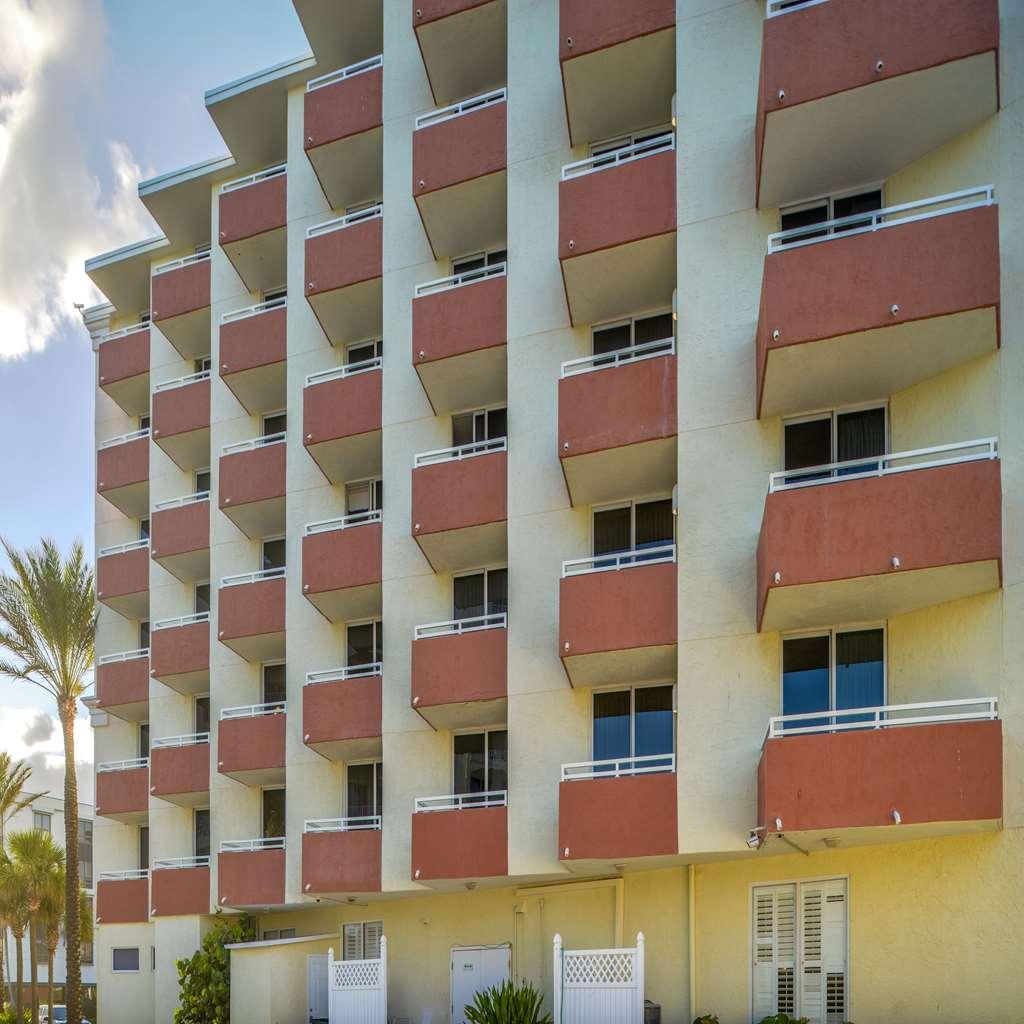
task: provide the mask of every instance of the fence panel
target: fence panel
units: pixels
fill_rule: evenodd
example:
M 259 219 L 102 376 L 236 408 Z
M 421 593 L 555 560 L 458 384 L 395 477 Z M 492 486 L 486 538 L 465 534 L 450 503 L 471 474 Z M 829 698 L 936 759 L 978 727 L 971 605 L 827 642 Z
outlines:
M 643 1024 L 644 1004 L 644 935 L 638 932 L 636 948 L 581 950 L 563 950 L 560 934 L 554 937 L 554 1024 Z
M 333 948 L 328 951 L 329 1024 L 386 1024 L 387 1004 L 387 938 L 382 936 L 380 943 L 380 959 L 335 960 Z

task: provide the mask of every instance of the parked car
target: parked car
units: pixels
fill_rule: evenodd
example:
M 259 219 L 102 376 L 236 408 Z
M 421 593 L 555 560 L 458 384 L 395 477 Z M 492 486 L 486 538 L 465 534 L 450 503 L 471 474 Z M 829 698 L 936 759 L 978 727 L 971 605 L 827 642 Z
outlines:
M 48 1004 L 41 1004 L 39 1011 L 39 1024 L 67 1024 L 67 1007 L 63 1004 L 55 1004 L 53 1008 L 53 1020 L 50 1019 L 49 1008 Z M 83 1017 L 80 1024 L 92 1024 L 89 1020 Z

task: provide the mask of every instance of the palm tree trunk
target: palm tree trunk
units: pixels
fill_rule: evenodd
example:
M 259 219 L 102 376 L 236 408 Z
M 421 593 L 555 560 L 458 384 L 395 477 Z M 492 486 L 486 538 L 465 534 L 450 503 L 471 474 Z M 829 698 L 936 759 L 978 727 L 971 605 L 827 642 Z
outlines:
M 33 1024 L 38 1024 L 38 963 L 36 941 L 37 922 L 35 917 L 31 917 L 29 923 L 29 944 L 30 950 L 29 954 L 30 966 L 30 996 L 31 1018 Z
M 75 700 L 61 701 L 58 710 L 62 728 L 65 760 L 64 805 L 66 863 L 65 878 L 65 923 L 66 969 L 65 1001 L 67 1009 L 67 1020 L 76 1024 L 82 1019 L 81 1010 L 80 880 L 78 850 L 79 846 L 78 795 L 74 742 Z
M 23 952 L 24 930 L 14 933 L 17 971 L 16 969 L 16 987 L 15 994 L 16 1020 L 19 1024 L 23 1024 L 24 1016 L 24 994 L 23 990 L 24 980 L 24 963 Z
M 54 1006 L 54 963 L 55 949 L 48 946 L 48 977 L 47 981 L 48 1017 L 50 1024 L 53 1024 L 54 1018 L 53 1008 Z
M 0 1015 L 2 1015 L 5 1008 L 7 987 L 4 966 L 7 927 L 4 922 L 0 919 Z M 0 849 L 2 849 L 2 829 L 0 827 Z

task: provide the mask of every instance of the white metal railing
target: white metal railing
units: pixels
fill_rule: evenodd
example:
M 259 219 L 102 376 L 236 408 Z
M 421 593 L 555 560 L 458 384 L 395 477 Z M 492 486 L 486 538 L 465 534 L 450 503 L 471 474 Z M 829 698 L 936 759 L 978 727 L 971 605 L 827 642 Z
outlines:
M 382 826 L 382 818 L 378 815 L 372 816 L 361 816 L 327 819 L 313 819 L 304 821 L 304 833 L 380 830 Z
M 776 716 L 770 717 L 766 739 L 813 733 L 836 732 L 854 729 L 883 728 L 998 719 L 998 698 L 984 697 L 835 710 Z
M 202 262 L 210 260 L 211 253 L 209 249 L 195 253 L 157 265 L 152 270 L 152 276 L 157 276 L 163 273 L 189 266 Z
M 629 567 L 676 562 L 676 545 L 672 543 L 614 553 L 595 555 L 591 557 L 562 561 L 562 577 L 576 576 L 595 572 L 614 571 Z
M 119 881 L 148 879 L 150 874 L 149 869 L 130 869 L 121 871 L 107 871 L 99 872 L 97 876 L 98 881 Z
M 307 239 L 340 230 L 357 223 L 382 217 L 383 209 L 381 202 L 371 206 L 309 227 L 306 232 Z
M 285 837 L 266 837 L 238 840 L 222 840 L 219 845 L 220 852 L 254 852 L 283 849 L 285 848 Z
M 102 656 L 97 659 L 97 666 L 149 657 L 150 652 L 149 648 L 141 648 L 135 650 L 115 653 Z
M 507 790 L 459 794 L 420 798 L 415 798 L 414 807 L 414 812 L 418 813 L 479 808 L 484 807 L 498 807 L 507 806 Z
M 369 359 L 314 373 L 307 376 L 305 382 L 306 387 L 337 379 L 341 379 L 382 368 L 383 362 L 381 355 Z
M 219 190 L 220 194 L 232 192 L 266 180 L 286 174 L 287 170 L 287 164 L 280 164 L 222 184 Z
M 252 572 L 231 575 L 221 578 L 220 587 L 229 587 L 270 580 L 285 578 L 286 567 L 276 567 Z
M 561 778 L 563 782 L 580 780 L 627 777 L 646 774 L 675 772 L 675 753 L 668 753 L 563 764 L 561 768 Z
M 158 502 L 154 506 L 154 511 L 159 511 L 182 507 L 210 500 L 210 491 L 201 491 L 193 494 L 183 496 Z
M 346 529 L 364 525 L 382 522 L 382 510 L 376 509 L 353 513 L 344 516 L 306 524 L 303 534 L 307 536 L 320 533 Z
M 183 857 L 155 859 L 152 863 L 152 870 L 158 870 L 198 868 L 209 867 L 210 861 L 210 856 L 193 856 L 189 857 Z
M 280 432 L 269 435 L 262 436 L 226 445 L 222 446 L 222 455 L 229 455 L 249 451 L 286 442 L 286 432 Z
M 366 664 L 341 667 L 307 672 L 304 685 L 316 685 L 328 682 L 344 681 L 349 679 L 373 677 L 382 675 L 382 662 L 374 662 Z
M 508 91 L 504 88 L 500 88 L 418 116 L 415 121 L 415 130 L 417 130 L 455 118 L 482 108 L 506 101 Z
M 827 2 L 829 0 L 767 0 L 767 17 L 769 18 L 814 6 Z
M 848 237 L 949 214 L 991 205 L 995 202 L 994 186 L 988 185 L 947 194 L 815 223 L 770 234 L 767 243 L 768 254 L 835 239 Z
M 342 81 L 360 74 L 383 66 L 383 55 L 378 55 L 307 81 L 306 91 L 311 92 L 323 87 Z
M 563 166 L 561 173 L 562 181 L 635 161 L 662 152 L 675 150 L 675 134 L 670 131 L 652 138 L 613 150 L 606 151 Z
M 149 767 L 149 757 L 138 757 L 134 758 L 118 761 L 100 763 L 96 765 L 95 770 L 98 773 L 126 771 Z
M 209 622 L 210 618 L 210 612 L 199 612 L 187 615 L 168 618 L 155 621 L 151 627 L 152 631 L 171 628 L 175 628 L 198 623 Z
M 675 354 L 675 337 L 666 339 L 652 341 L 602 354 L 595 354 L 566 361 L 561 364 L 561 374 L 562 378 L 607 368 L 616 368 L 625 363 L 631 363 L 661 356 Z
M 148 322 L 141 322 L 108 333 L 98 340 L 97 344 L 101 345 L 107 342 L 120 339 L 150 328 L 150 323 Z
M 221 323 L 226 324 L 258 315 L 276 309 L 283 309 L 287 307 L 287 296 L 282 296 L 239 309 L 221 314 Z
M 220 714 L 220 720 L 225 720 L 261 717 L 286 713 L 287 702 L 282 701 L 222 708 Z
M 124 553 L 140 549 L 148 548 L 151 541 L 147 538 L 119 544 L 103 547 L 98 550 L 97 555 L 98 558 Z
M 151 748 L 177 748 L 210 743 L 210 732 L 203 732 L 201 733 L 185 734 L 181 735 L 157 738 L 151 741 Z
M 975 440 L 843 461 L 802 468 L 772 472 L 769 477 L 769 493 L 785 490 L 887 475 L 968 462 L 998 459 L 998 438 L 985 438 Z M 902 464 L 911 459 L 918 461 Z
M 484 279 L 507 276 L 507 260 L 499 263 L 462 272 L 420 284 L 415 287 L 414 296 L 419 297 L 464 286 Z
M 435 623 L 414 626 L 414 640 L 418 640 L 433 637 L 459 634 L 491 629 L 507 628 L 507 612 Z
M 475 442 L 469 444 L 420 453 L 414 456 L 414 468 L 452 461 L 458 461 L 488 454 L 507 450 L 507 437 L 502 437 L 485 441 Z
M 184 377 L 162 382 L 154 386 L 153 393 L 171 390 L 209 379 L 211 375 L 209 370 L 203 370 Z
M 150 428 L 146 428 L 138 430 L 105 440 L 99 444 L 99 449 L 101 450 L 149 437 L 150 435 Z

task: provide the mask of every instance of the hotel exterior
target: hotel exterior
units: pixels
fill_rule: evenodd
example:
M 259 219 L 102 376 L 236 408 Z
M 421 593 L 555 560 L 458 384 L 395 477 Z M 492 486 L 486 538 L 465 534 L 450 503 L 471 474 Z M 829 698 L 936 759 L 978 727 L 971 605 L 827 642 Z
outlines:
M 163 234 L 88 261 L 87 270 L 107 301 L 84 312 L 96 351 L 98 655 L 95 694 L 98 1014 L 104 1024 L 165 1024 L 178 1001 L 175 960 L 196 950 L 217 911 L 255 914 L 259 941 L 232 951 L 232 1021 L 283 1024 L 332 1020 L 338 963 L 373 973 L 380 998 L 368 1020 L 458 1022 L 474 989 L 507 976 L 535 982 L 560 1022 L 641 1021 L 615 1001 L 627 987 L 668 1024 L 711 1012 L 739 1024 L 784 1011 L 816 1023 L 1019 1020 L 1024 872 L 1024 230 L 1024 8 L 1004 0 L 293 0 L 313 53 L 206 93 L 206 105 L 231 155 L 140 183 L 139 196 Z

